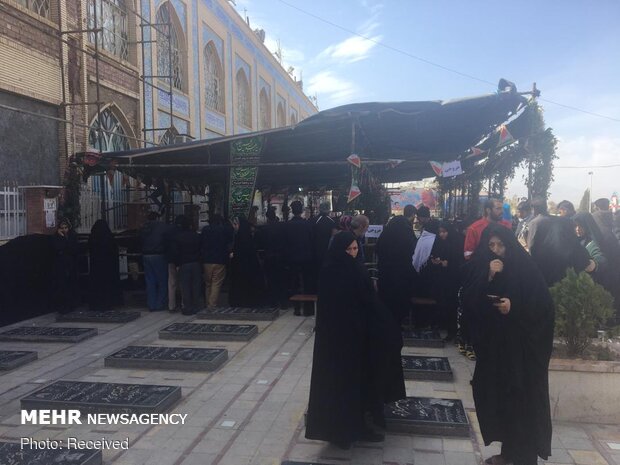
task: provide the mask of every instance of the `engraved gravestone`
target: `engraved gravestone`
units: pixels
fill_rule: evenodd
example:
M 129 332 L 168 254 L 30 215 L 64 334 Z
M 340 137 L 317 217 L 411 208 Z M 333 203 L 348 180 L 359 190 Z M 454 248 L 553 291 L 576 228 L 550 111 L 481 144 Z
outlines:
M 425 435 L 456 436 L 469 436 L 469 422 L 461 401 L 456 399 L 447 399 L 408 397 L 385 406 L 386 431 L 401 432 Z
M 38 358 L 37 352 L 31 351 L 20 351 L 0 350 L 0 370 L 10 370 L 35 360 Z
M 112 367 L 146 369 L 152 368 L 157 369 L 185 370 L 200 371 L 211 371 L 216 369 L 228 359 L 228 353 L 226 349 L 208 348 L 168 347 L 138 346 L 129 346 L 105 358 L 105 366 Z
M 279 314 L 279 310 L 275 308 L 245 307 L 216 307 L 205 309 L 197 314 L 198 318 L 207 318 L 231 320 L 269 321 L 278 318 Z
M 286 460 L 288 461 L 285 461 L 281 462 L 281 465 L 334 465 L 332 464 L 323 463 L 311 462 L 291 461 Z
M 59 322 L 76 322 L 109 323 L 124 323 L 132 321 L 140 317 L 141 315 L 139 311 L 123 311 L 112 310 L 108 311 L 76 311 L 64 314 L 59 314 L 55 320 Z
M 442 348 L 444 347 L 444 343 L 438 331 L 432 330 L 412 330 L 408 331 L 402 331 L 404 346 L 415 347 L 425 347 Z
M 13 341 L 36 342 L 79 342 L 83 340 L 98 335 L 97 329 L 93 328 L 50 327 L 24 326 L 20 326 L 6 331 L 0 332 L 0 341 Z
M 7 465 L 102 465 L 102 454 L 101 450 L 93 449 L 73 449 L 69 450 L 65 448 L 54 449 L 48 448 L 35 449 L 34 446 L 25 445 L 23 449 L 20 443 L 0 442 L 0 464 Z
M 107 383 L 71 381 L 61 380 L 53 383 L 21 399 L 21 408 L 27 410 L 50 409 L 76 409 L 86 413 L 164 413 L 181 398 L 181 387 L 175 386 Z
M 427 380 L 448 381 L 453 379 L 453 374 L 448 359 L 444 357 L 410 356 L 404 355 L 401 357 L 404 376 L 406 379 Z
M 257 326 L 253 325 L 217 324 L 179 323 L 173 323 L 159 331 L 159 337 L 163 339 L 176 339 L 199 340 L 214 341 L 212 340 L 229 341 L 247 341 L 253 338 L 258 332 Z

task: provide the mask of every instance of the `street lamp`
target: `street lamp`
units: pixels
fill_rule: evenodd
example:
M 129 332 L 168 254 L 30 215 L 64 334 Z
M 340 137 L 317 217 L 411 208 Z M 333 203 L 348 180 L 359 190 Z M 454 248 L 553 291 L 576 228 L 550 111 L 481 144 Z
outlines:
M 588 210 L 591 214 L 592 210 L 592 202 L 593 194 L 592 196 L 593 182 L 593 177 L 594 173 L 595 172 L 591 171 L 587 173 L 590 177 L 590 182 L 589 201 Z

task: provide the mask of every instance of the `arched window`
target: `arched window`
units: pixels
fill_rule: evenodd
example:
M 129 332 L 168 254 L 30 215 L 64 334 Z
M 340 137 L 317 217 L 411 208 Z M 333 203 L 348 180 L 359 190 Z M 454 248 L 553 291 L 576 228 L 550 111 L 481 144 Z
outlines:
M 277 122 L 277 126 L 280 127 L 286 126 L 286 116 L 283 103 L 279 102 L 277 106 L 276 116 Z
M 51 19 L 50 12 L 50 0 L 16 0 L 19 4 L 41 16 L 48 19 Z
M 271 110 L 270 99 L 266 88 L 262 88 L 259 94 L 259 109 L 260 113 L 259 124 L 259 130 L 267 129 L 271 128 Z
M 223 113 L 225 112 L 224 107 L 224 76 L 222 64 L 214 44 L 211 40 L 204 49 L 204 65 L 205 87 L 205 104 L 208 109 Z
M 293 111 L 292 109 L 290 119 L 290 124 L 293 125 L 297 124 L 298 119 L 297 118 L 297 113 L 294 109 Z
M 173 8 L 168 2 L 162 4 L 156 16 L 157 30 L 157 67 L 159 76 L 171 76 L 172 83 L 172 87 L 179 90 L 184 91 L 186 78 L 185 74 L 183 38 L 182 32 L 178 30 L 177 23 L 174 18 Z M 163 83 L 167 85 L 171 80 L 167 78 L 160 78 Z
M 95 118 L 90 127 L 89 136 L 89 145 L 101 152 L 121 151 L 130 149 L 130 145 L 126 133 L 117 117 L 113 113 L 110 108 L 106 108 L 100 115 L 100 118 Z
M 179 134 L 176 128 L 172 127 L 167 129 L 160 139 L 160 140 L 159 144 L 163 146 L 166 145 L 171 145 L 180 142 L 178 139 L 179 138 Z
M 244 70 L 240 68 L 236 75 L 237 101 L 237 122 L 242 125 L 251 128 L 252 126 L 252 108 L 250 84 Z
M 88 0 L 88 16 L 89 28 L 99 27 L 103 31 L 97 34 L 93 32 L 89 33 L 89 42 L 94 43 L 96 37 L 99 37 L 99 41 L 98 46 L 107 51 L 125 60 L 128 58 L 128 27 L 127 10 L 124 0 Z

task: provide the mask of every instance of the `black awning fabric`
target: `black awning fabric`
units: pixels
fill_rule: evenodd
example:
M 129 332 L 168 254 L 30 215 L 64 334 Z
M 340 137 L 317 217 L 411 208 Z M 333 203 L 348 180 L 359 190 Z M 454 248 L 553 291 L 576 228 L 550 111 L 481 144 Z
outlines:
M 452 161 L 489 135 L 523 106 L 527 100 L 513 90 L 477 97 L 449 101 L 368 103 L 351 104 L 320 112 L 294 126 L 252 133 L 198 141 L 175 145 L 101 154 L 96 167 L 106 169 L 113 165 L 119 170 L 149 183 L 161 178 L 186 187 L 227 182 L 231 141 L 259 136 L 265 139 L 258 172 L 257 187 L 276 187 L 301 186 L 313 188 L 329 188 L 341 186 L 350 180 L 350 166 L 345 159 L 354 152 L 368 162 L 372 172 L 382 182 L 408 181 L 434 176 L 428 161 Z M 384 162 L 391 159 L 405 160 L 394 168 Z

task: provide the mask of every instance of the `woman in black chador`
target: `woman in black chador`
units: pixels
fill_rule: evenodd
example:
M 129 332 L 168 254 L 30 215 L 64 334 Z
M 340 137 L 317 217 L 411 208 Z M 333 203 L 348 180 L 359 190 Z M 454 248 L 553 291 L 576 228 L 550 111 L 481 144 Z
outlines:
M 316 321 L 313 363 L 306 431 L 306 438 L 327 441 L 346 449 L 356 440 L 378 442 L 383 440 L 383 435 L 375 432 L 365 422 L 365 413 L 369 413 L 377 424 L 382 422 L 383 403 L 405 397 L 400 353 L 391 351 L 391 342 L 389 328 L 397 328 L 393 321 L 389 327 L 388 311 L 380 312 L 371 282 L 364 268 L 356 260 L 358 246 L 355 237 L 350 232 L 340 232 L 333 237 L 319 280 L 318 309 Z
M 88 241 L 89 257 L 90 262 L 88 302 L 90 311 L 106 311 L 122 304 L 122 295 L 119 270 L 119 264 L 118 247 L 113 235 L 106 221 L 101 219 L 96 221 L 92 228 Z
M 71 227 L 71 223 L 66 219 L 61 219 L 58 226 L 57 232 L 52 236 L 51 240 L 52 248 L 54 252 L 54 259 L 50 283 L 51 303 L 53 310 L 63 313 L 67 313 L 73 311 L 75 307 L 77 299 L 78 279 L 78 244 L 77 237 Z
M 234 239 L 233 254 L 230 265 L 230 276 L 229 305 L 235 307 L 258 307 L 266 304 L 266 292 L 265 281 L 263 271 L 257 255 L 257 249 L 253 231 L 254 226 L 245 218 L 240 218 L 235 226 L 236 231 Z
M 477 359 L 472 385 L 476 410 L 485 445 L 497 440 L 502 443 L 501 454 L 488 459 L 486 463 L 496 465 L 537 465 L 537 456 L 547 459 L 551 452 L 551 424 L 548 388 L 548 368 L 553 342 L 554 320 L 554 307 L 544 279 L 529 255 L 518 243 L 512 232 L 503 226 L 489 225 L 483 234 L 477 250 L 465 268 L 463 299 L 469 309 L 470 329 Z

